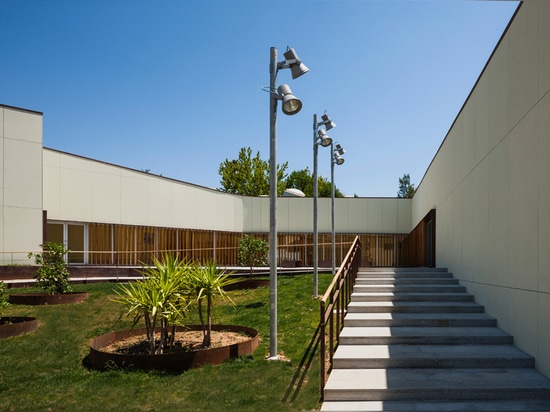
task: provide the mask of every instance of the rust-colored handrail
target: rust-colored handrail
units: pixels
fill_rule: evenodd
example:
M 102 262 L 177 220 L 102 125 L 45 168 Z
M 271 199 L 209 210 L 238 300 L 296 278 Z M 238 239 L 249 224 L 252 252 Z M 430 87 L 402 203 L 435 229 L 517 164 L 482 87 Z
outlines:
M 332 368 L 334 351 L 338 345 L 340 331 L 343 326 L 344 317 L 346 313 L 347 306 L 350 301 L 353 288 L 361 261 L 361 242 L 357 235 L 344 260 L 320 302 L 320 378 L 321 398 L 322 398 L 327 375 Z M 328 349 L 326 345 L 328 339 Z

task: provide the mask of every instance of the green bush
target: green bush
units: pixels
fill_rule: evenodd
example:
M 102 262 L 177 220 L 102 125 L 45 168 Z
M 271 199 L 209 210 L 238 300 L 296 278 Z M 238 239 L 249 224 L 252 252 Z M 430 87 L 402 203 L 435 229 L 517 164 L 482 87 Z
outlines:
M 6 295 L 6 286 L 4 282 L 0 281 L 0 317 L 1 317 L 5 308 L 9 305 L 7 293 Z
M 63 243 L 46 242 L 41 245 L 43 252 L 37 254 L 29 253 L 28 258 L 34 257 L 36 263 L 39 267 L 34 275 L 37 280 L 37 286 L 51 294 L 72 292 L 69 282 L 70 273 L 65 262 L 65 256 L 69 251 Z
M 253 277 L 253 266 L 263 266 L 267 265 L 269 246 L 268 242 L 260 238 L 256 238 L 250 235 L 246 235 L 238 241 L 238 261 L 240 265 L 250 267 L 250 277 Z

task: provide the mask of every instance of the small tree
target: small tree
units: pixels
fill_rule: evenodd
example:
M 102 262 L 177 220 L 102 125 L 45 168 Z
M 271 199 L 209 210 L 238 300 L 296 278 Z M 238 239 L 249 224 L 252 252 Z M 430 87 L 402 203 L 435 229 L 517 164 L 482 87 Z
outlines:
M 2 316 L 3 312 L 8 305 L 9 305 L 8 298 L 5 292 L 6 292 L 6 286 L 4 282 L 0 281 L 0 317 Z
M 253 266 L 263 266 L 267 265 L 269 246 L 268 242 L 263 239 L 254 237 L 250 235 L 246 235 L 238 241 L 238 261 L 241 266 L 246 266 L 250 268 L 250 277 L 253 277 Z
M 193 265 L 192 269 L 188 276 L 186 284 L 187 294 L 190 300 L 194 300 L 198 306 L 199 316 L 203 331 L 203 338 L 202 347 L 211 347 L 211 337 L 212 313 L 214 306 L 214 299 L 219 296 L 224 300 L 234 304 L 224 288 L 229 285 L 240 282 L 241 279 L 230 277 L 232 273 L 227 273 L 223 271 L 219 272 L 215 264 L 211 262 L 204 266 L 197 264 Z M 206 301 L 206 313 L 204 313 L 203 302 Z
M 162 261 L 153 256 L 153 266 L 144 266 L 142 272 L 143 279 L 121 286 L 116 292 L 118 297 L 112 300 L 128 307 L 127 316 L 134 316 L 134 326 L 143 318 L 145 322 L 146 331 L 150 354 L 160 354 L 165 353 L 165 349 L 171 350 L 174 345 L 176 326 L 182 326 L 188 304 L 185 293 L 185 284 L 189 270 L 189 265 L 168 254 Z M 160 331 L 160 339 L 156 340 L 156 331 Z
M 37 282 L 37 286 L 51 294 L 72 292 L 69 282 L 70 273 L 65 262 L 65 256 L 69 251 L 63 243 L 47 242 L 41 245 L 43 253 L 29 253 L 28 258 L 34 257 L 36 265 L 40 265 L 35 274 Z

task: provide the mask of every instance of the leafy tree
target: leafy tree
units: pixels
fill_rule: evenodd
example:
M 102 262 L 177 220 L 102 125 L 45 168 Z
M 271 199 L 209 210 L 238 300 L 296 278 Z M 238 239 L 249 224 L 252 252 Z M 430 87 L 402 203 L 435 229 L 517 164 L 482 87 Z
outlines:
M 36 263 L 39 267 L 34 275 L 37 280 L 37 286 L 51 294 L 60 293 L 58 294 L 71 292 L 71 288 L 69 282 L 70 273 L 65 262 L 64 257 L 69 251 L 63 243 L 47 242 L 41 245 L 43 252 L 37 254 L 29 253 L 28 258 L 34 257 Z
M 267 265 L 267 255 L 269 250 L 269 246 L 268 242 L 261 238 L 257 238 L 250 235 L 246 235 L 238 240 L 238 257 L 240 265 L 250 267 L 250 277 L 253 277 L 253 266 L 263 266 Z
M 227 159 L 220 164 L 218 172 L 221 177 L 221 190 L 228 193 L 253 196 L 269 195 L 270 191 L 269 162 L 261 159 L 259 150 L 253 158 L 252 155 L 252 150 L 249 146 L 248 148 L 241 148 L 237 159 L 231 160 Z M 278 196 L 282 194 L 286 188 L 283 183 L 286 176 L 285 172 L 288 166 L 288 161 L 283 164 L 277 166 Z
M 285 181 L 286 188 L 295 188 L 300 190 L 308 197 L 313 197 L 313 174 L 307 166 L 305 169 L 292 172 Z M 318 176 L 318 197 L 331 197 L 331 190 L 332 186 L 330 181 L 322 176 Z M 335 185 L 335 197 L 343 197 L 343 195 Z
M 414 194 L 415 194 L 416 190 L 413 183 L 412 185 L 410 182 L 410 178 L 409 174 L 404 174 L 402 178 L 399 178 L 399 190 L 397 193 L 398 198 L 413 198 Z

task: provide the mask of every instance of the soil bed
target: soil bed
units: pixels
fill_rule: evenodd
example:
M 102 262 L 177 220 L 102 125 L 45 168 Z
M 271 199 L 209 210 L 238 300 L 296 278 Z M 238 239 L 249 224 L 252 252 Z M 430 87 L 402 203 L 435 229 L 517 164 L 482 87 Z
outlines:
M 141 335 L 137 336 L 132 336 L 125 339 L 114 342 L 100 349 L 107 353 L 130 354 L 148 354 L 149 344 L 146 339 L 146 335 Z M 177 332 L 175 337 L 174 344 L 171 348 L 165 348 L 165 353 L 188 352 L 203 350 L 202 343 L 204 334 L 200 331 L 184 331 L 182 332 Z M 211 338 L 211 348 L 215 348 L 239 343 L 250 339 L 250 336 L 241 333 L 226 331 L 212 331 Z M 161 335 L 157 333 L 157 338 Z
M 101 368 L 116 366 L 126 368 L 133 368 L 145 370 L 177 370 L 182 371 L 198 367 L 207 364 L 217 365 L 229 359 L 252 354 L 259 344 L 259 338 L 257 330 L 243 326 L 227 325 L 212 325 L 212 346 L 205 348 L 201 348 L 203 337 L 201 325 L 189 325 L 185 327 L 177 327 L 175 344 L 171 351 L 167 347 L 163 354 L 148 354 L 149 345 L 146 339 L 146 328 L 141 328 L 111 332 L 93 339 L 90 343 L 90 365 L 94 368 Z

